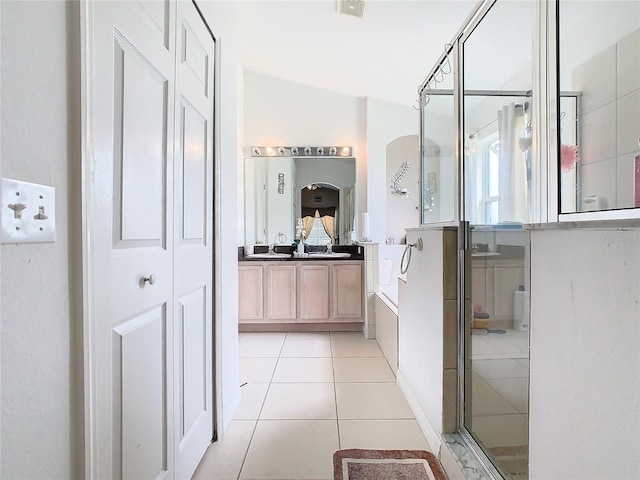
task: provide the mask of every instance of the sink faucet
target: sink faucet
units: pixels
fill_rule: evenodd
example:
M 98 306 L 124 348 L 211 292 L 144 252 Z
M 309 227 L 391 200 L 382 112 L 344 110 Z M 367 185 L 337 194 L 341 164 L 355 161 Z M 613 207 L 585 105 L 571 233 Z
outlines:
M 268 254 L 273 254 L 276 252 L 274 251 L 275 245 L 273 244 L 269 244 L 268 247 Z
M 331 239 L 327 244 L 327 253 L 332 253 L 332 246 Z

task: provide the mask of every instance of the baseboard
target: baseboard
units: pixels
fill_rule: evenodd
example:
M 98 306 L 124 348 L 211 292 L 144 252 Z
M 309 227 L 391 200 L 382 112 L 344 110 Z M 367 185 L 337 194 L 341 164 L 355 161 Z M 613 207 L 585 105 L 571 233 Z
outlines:
M 439 433 L 434 429 L 406 381 L 400 369 L 398 369 L 396 380 L 410 407 L 429 445 L 437 456 L 443 441 Z
M 362 331 L 363 327 L 363 322 L 309 322 L 303 323 L 271 322 L 269 323 L 265 322 L 255 323 L 243 322 L 239 323 L 239 333 L 252 332 L 328 332 L 332 331 L 339 332 L 355 332 Z

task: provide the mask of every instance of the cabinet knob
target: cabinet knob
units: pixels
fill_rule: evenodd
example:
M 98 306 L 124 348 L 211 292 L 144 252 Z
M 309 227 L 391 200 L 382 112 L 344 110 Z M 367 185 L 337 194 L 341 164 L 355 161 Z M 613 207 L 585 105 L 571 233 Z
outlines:
M 153 285 L 155 284 L 156 278 L 155 274 L 151 274 L 147 277 L 143 277 L 143 284 L 145 283 L 149 283 L 149 285 Z

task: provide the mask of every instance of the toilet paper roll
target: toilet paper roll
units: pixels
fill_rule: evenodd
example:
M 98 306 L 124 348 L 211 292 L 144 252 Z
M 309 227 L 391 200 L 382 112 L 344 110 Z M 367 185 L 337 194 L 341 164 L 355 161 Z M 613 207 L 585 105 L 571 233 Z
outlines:
M 363 213 L 362 216 L 362 240 L 367 241 L 371 240 L 370 239 L 370 233 L 369 214 L 367 213 Z

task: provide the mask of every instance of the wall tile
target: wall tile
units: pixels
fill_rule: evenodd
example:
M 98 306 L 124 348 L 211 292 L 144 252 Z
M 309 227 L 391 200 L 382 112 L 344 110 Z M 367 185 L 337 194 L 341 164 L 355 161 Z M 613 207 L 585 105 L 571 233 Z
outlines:
M 457 299 L 458 271 L 457 255 L 458 257 L 457 244 L 454 240 L 452 243 L 453 232 L 448 230 L 443 230 L 443 283 L 444 299 L 451 300 Z
M 634 207 L 634 191 L 635 175 L 634 171 L 635 165 L 635 156 L 640 155 L 640 150 L 628 154 L 619 156 L 617 159 L 617 208 L 627 208 Z
M 617 154 L 620 155 L 635 151 L 639 149 L 640 125 L 640 89 L 637 89 L 635 92 L 620 98 L 617 101 Z
M 616 96 L 616 47 L 614 45 L 599 53 L 592 57 L 586 62 L 573 70 L 572 80 L 573 90 L 582 91 L 582 108 L 584 113 L 590 111 L 615 100 Z
M 443 393 L 443 433 L 454 433 L 457 428 L 457 412 L 458 390 L 458 375 L 456 369 L 445 369 L 443 377 L 444 384 Z
M 617 176 L 616 158 L 581 166 L 581 192 L 582 196 L 580 209 L 585 210 L 583 201 L 587 196 L 594 195 L 604 196 L 607 200 L 607 208 L 616 208 L 617 202 L 616 186 Z
M 640 84 L 640 29 L 638 29 L 619 41 L 617 51 L 617 94 L 619 97 L 627 94 L 638 88 Z
M 584 165 L 616 157 L 616 102 L 613 102 L 582 115 L 582 123 L 581 127 L 582 131 L 582 150 L 579 154 L 580 158 L 580 163 Z
M 458 335 L 457 312 L 457 300 L 444 300 L 443 317 L 443 330 L 444 334 L 443 343 L 443 354 L 444 368 L 457 368 L 457 355 L 458 351 L 457 346 Z
M 367 323 L 370 327 L 374 327 L 376 322 L 375 311 L 375 301 L 376 293 L 367 293 L 366 307 Z M 375 332 L 375 327 L 374 330 Z

